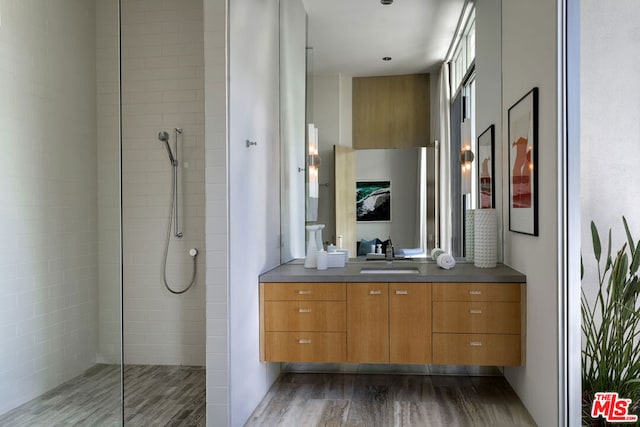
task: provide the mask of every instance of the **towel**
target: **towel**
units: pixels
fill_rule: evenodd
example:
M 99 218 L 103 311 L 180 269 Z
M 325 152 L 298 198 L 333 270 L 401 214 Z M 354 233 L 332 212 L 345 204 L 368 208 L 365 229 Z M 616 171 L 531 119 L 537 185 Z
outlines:
M 438 256 L 444 252 L 442 249 L 438 248 L 433 248 L 431 252 L 431 256 L 433 260 L 437 260 Z
M 454 267 L 456 263 L 454 257 L 449 254 L 445 253 L 441 253 L 437 258 L 436 262 L 438 266 L 444 269 L 450 269 Z
M 396 252 L 395 252 L 397 256 L 413 256 L 422 254 L 423 252 L 421 248 L 403 248 L 396 250 Z

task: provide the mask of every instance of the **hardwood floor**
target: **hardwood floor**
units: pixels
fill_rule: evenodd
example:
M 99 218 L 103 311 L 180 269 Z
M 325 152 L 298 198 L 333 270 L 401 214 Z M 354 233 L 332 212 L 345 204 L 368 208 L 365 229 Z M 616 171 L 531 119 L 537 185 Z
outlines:
M 127 365 L 125 369 L 124 394 L 124 426 L 205 426 L 206 401 L 205 386 L 205 371 L 204 367 L 137 365 L 132 366 Z
M 286 373 L 277 381 L 251 416 L 246 426 L 302 427 L 313 426 L 361 426 L 365 427 L 412 426 L 535 426 L 534 422 L 507 382 L 500 376 L 379 374 L 373 365 L 366 373 Z M 125 367 L 125 386 L 124 421 L 126 426 L 205 426 L 205 369 L 200 367 L 156 366 L 131 365 Z M 81 375 L 0 417 L 0 426 L 118 426 L 122 424 L 120 377 L 120 366 L 96 365 Z
M 99 365 L 91 368 L 81 375 L 5 414 L 0 416 L 0 426 L 14 427 L 21 426 L 118 426 L 122 426 L 121 381 L 120 367 L 116 365 Z M 125 371 L 124 426 L 205 426 L 205 369 L 200 367 L 127 365 Z
M 277 381 L 247 422 L 246 427 L 267 426 L 364 426 L 368 427 L 409 426 L 536 426 L 534 421 L 504 378 L 500 376 L 451 376 L 364 374 L 286 373 Z

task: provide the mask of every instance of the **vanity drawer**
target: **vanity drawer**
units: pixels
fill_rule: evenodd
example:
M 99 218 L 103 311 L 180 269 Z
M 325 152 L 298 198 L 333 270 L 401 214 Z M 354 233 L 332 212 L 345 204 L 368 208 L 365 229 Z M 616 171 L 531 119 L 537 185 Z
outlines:
M 321 332 L 337 331 L 342 332 L 346 331 L 346 302 L 342 301 L 265 301 L 265 331 L 317 331 Z
M 346 290 L 345 283 L 264 283 L 264 299 L 267 301 L 287 300 L 296 301 L 315 300 L 342 301 L 346 301 Z
M 265 340 L 266 348 L 266 361 L 279 362 L 346 362 L 346 333 L 342 332 L 266 332 Z
M 521 366 L 521 335 L 477 334 L 448 334 L 434 333 L 433 338 L 433 363 L 438 364 L 469 365 L 502 366 Z
M 432 297 L 433 301 L 486 301 L 509 302 L 520 302 L 521 298 L 521 285 L 508 283 L 434 283 Z
M 520 302 L 464 302 L 438 301 L 433 303 L 433 332 L 462 333 L 485 333 L 508 334 L 521 334 L 521 328 Z

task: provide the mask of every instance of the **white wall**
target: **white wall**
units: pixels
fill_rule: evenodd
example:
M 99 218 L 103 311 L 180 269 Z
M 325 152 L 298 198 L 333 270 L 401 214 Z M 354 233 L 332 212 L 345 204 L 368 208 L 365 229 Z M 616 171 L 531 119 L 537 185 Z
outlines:
M 527 314 L 526 367 L 506 369 L 505 375 L 537 423 L 544 426 L 556 425 L 558 421 L 558 347 L 557 343 L 558 325 L 558 214 L 557 191 L 558 184 L 557 131 L 557 0 L 544 0 L 533 2 L 522 0 L 509 0 L 502 3 L 503 113 L 502 159 L 507 159 L 507 109 L 532 88 L 539 87 L 538 195 L 539 205 L 539 237 L 533 237 L 508 231 L 508 169 L 503 160 L 503 196 L 505 248 L 505 263 L 527 275 Z
M 320 197 L 317 223 L 326 224 L 323 234 L 323 240 L 336 243 L 335 228 L 335 192 L 333 146 L 336 145 L 352 147 L 352 77 L 344 75 L 313 75 L 312 79 L 313 91 L 312 105 L 310 109 L 312 116 L 307 118 L 308 122 L 313 122 L 319 130 L 319 150 L 321 158 L 321 164 L 319 170 Z
M 475 46 L 476 50 L 475 68 L 476 76 L 476 109 L 475 132 L 476 138 L 491 125 L 495 125 L 495 149 L 493 159 L 495 167 L 495 207 L 502 207 L 502 166 L 503 159 L 501 147 L 502 135 L 502 97 L 501 16 L 501 8 L 502 0 L 477 0 L 476 6 Z M 500 234 L 498 241 L 498 260 L 503 259 L 502 232 L 503 216 L 498 214 L 498 227 Z
M 319 151 L 321 162 L 318 172 L 319 188 L 318 217 L 317 222 L 326 226 L 323 232 L 323 240 L 335 242 L 335 195 L 333 145 L 340 145 L 340 107 L 341 103 L 340 90 L 340 75 L 313 75 L 313 117 L 307 119 L 318 127 L 319 145 Z M 328 187 L 322 185 L 329 183 Z
M 278 79 L 279 13 L 277 0 L 238 0 L 230 4 L 229 25 L 229 71 L 231 78 L 229 85 L 229 138 L 228 142 L 229 194 L 229 282 L 230 425 L 241 427 L 263 397 L 279 373 L 279 365 L 259 363 L 259 308 L 258 275 L 278 265 L 280 261 L 280 211 L 279 100 Z M 245 140 L 258 142 L 255 146 L 247 147 Z
M 5 231 L 0 247 L 0 414 L 79 374 L 95 363 L 97 347 L 97 283 L 96 110 L 95 3 L 72 0 L 26 2 L 19 0 L 3 0 L 0 33 L 0 149 L 3 154 L 3 165 L 0 169 L 0 221 Z
M 284 208 L 281 212 L 282 262 L 305 257 L 305 176 L 306 160 L 305 153 L 306 71 L 306 12 L 300 0 L 280 0 L 280 79 L 280 111 L 281 141 L 280 148 L 282 165 L 281 170 L 281 203 Z
M 382 149 L 356 150 L 356 180 L 391 180 L 391 222 L 361 222 L 356 225 L 357 240 L 371 240 L 377 237 L 385 242 L 390 234 L 395 249 L 419 247 L 418 236 L 419 225 L 417 221 L 418 210 L 418 177 L 420 156 L 418 147 L 410 149 Z
M 173 295 L 163 287 L 162 266 L 171 191 L 171 168 L 165 149 L 157 137 L 159 131 L 168 131 L 174 141 L 174 127 L 182 128 L 183 158 L 183 197 L 182 212 L 184 237 L 179 240 L 173 237 L 168 256 L 168 281 L 176 291 L 185 288 L 191 278 L 192 261 L 187 252 L 192 247 L 204 250 L 205 173 L 204 166 L 204 113 L 203 0 L 182 0 L 178 2 L 147 2 L 124 0 L 122 6 L 122 111 L 123 152 L 122 157 L 123 263 L 124 347 L 126 363 L 205 365 L 205 289 L 204 284 L 205 256 L 198 257 L 199 273 L 194 287 L 182 295 Z

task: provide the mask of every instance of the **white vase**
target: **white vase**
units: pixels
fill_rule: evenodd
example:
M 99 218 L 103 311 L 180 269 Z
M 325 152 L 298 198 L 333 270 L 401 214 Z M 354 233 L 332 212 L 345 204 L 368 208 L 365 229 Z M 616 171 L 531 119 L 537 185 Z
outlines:
M 308 231 L 307 250 L 304 266 L 306 268 L 317 268 L 317 254 L 318 250 L 316 233 L 325 226 L 321 224 L 317 224 L 315 225 L 307 225 L 306 230 Z
M 475 236 L 474 229 L 474 217 L 475 209 L 468 209 L 465 213 L 465 259 L 468 261 L 473 261 L 474 259 Z
M 482 268 L 492 268 L 496 267 L 497 261 L 497 219 L 495 209 L 476 209 L 474 216 L 474 266 Z

